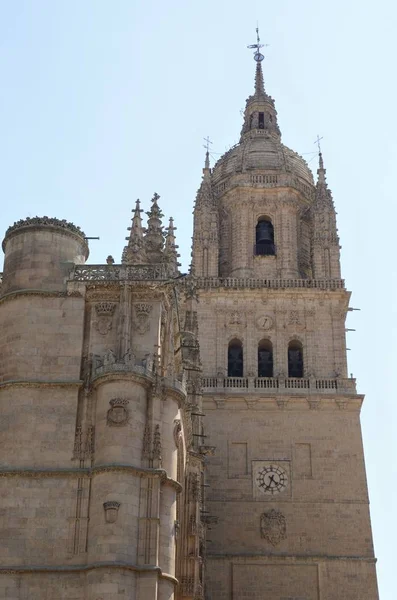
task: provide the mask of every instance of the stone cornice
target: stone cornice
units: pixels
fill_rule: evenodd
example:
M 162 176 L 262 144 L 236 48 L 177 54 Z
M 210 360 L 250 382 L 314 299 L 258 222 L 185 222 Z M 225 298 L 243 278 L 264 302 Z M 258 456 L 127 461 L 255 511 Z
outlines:
M 59 573 L 85 572 L 97 569 L 120 569 L 141 572 L 157 572 L 161 578 L 167 579 L 175 585 L 178 585 L 178 580 L 172 575 L 163 572 L 159 566 L 151 565 L 138 565 L 121 561 L 103 561 L 99 562 L 89 563 L 85 565 L 78 564 L 60 565 L 28 565 L 8 566 L 0 567 L 0 575 L 40 574 L 43 573 Z
M 203 394 L 203 403 L 206 411 L 218 409 L 237 410 L 250 410 L 251 414 L 255 412 L 264 411 L 275 411 L 282 410 L 287 412 L 296 411 L 317 411 L 315 412 L 341 410 L 347 412 L 360 412 L 362 405 L 365 396 L 342 393 L 332 395 L 328 394 L 325 396 L 316 395 L 308 396 L 302 393 L 291 395 L 285 393 L 278 395 L 269 392 L 265 395 L 263 389 L 261 394 L 244 394 L 244 389 L 231 394 L 229 389 L 222 393 L 207 392 Z
M 109 381 L 125 379 L 129 381 L 133 381 L 142 385 L 148 390 L 155 381 L 155 377 L 146 369 L 138 365 L 127 365 L 116 363 L 105 367 L 99 367 L 93 379 L 93 388 Z M 175 379 L 161 378 L 161 388 L 162 392 L 176 399 L 180 406 L 186 399 L 186 391 L 182 383 Z M 104 369 L 103 373 L 99 369 Z
M 68 221 L 45 216 L 41 217 L 37 217 L 22 219 L 16 222 L 7 229 L 5 235 L 2 245 L 3 251 L 5 251 L 6 242 L 11 236 L 16 234 L 34 230 L 52 230 L 62 234 L 77 238 L 85 245 L 86 257 L 88 257 L 89 251 L 85 234 L 79 227 Z
M 68 292 L 64 291 L 57 291 L 34 289 L 23 289 L 9 292 L 0 297 L 0 303 L 5 301 L 14 299 L 15 297 L 24 296 L 39 296 L 61 298 L 69 298 L 67 297 L 77 298 L 77 297 L 81 298 L 83 297 L 81 293 L 77 291 Z
M 0 388 L 11 387 L 71 387 L 80 386 L 83 384 L 83 380 L 62 380 L 58 381 L 44 380 L 9 380 L 7 381 L 0 382 Z
M 99 465 L 89 468 L 72 468 L 46 469 L 22 467 L 16 468 L 4 468 L 0 469 L 0 478 L 10 477 L 31 478 L 39 479 L 44 478 L 91 478 L 106 473 L 129 473 L 137 476 L 151 478 L 160 478 L 162 484 L 172 486 L 179 494 L 182 490 L 182 485 L 177 481 L 169 477 L 164 469 L 155 469 L 133 466 L 135 465 L 117 464 L 107 464 L 103 465 Z
M 377 560 L 375 557 L 356 556 L 346 555 L 331 555 L 315 554 L 317 555 L 298 554 L 290 555 L 285 553 L 275 554 L 234 553 L 214 554 L 210 554 L 206 554 L 207 559 L 230 560 L 232 557 L 233 561 L 240 559 L 244 564 L 247 564 L 247 559 L 254 559 L 256 562 L 259 558 L 266 562 L 280 562 L 284 563 L 287 561 L 294 564 L 303 562 L 308 563 L 330 561 L 352 561 L 372 563 L 376 564 Z

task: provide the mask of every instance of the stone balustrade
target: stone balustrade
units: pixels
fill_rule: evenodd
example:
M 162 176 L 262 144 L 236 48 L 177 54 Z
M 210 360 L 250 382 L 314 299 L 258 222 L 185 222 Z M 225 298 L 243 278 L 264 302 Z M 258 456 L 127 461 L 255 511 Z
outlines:
M 351 394 L 356 394 L 356 380 L 352 378 L 326 378 L 322 379 L 310 378 L 296 378 L 234 377 L 203 377 L 202 380 L 203 393 L 207 394 L 232 393 L 240 393 L 245 390 L 250 393 L 281 393 L 286 394 L 303 393 L 326 394 L 333 393 L 342 394 L 346 393 Z
M 223 288 L 240 288 L 259 289 L 263 288 L 272 289 L 285 289 L 292 288 L 315 289 L 330 290 L 345 289 L 345 281 L 342 279 L 266 279 L 244 278 L 237 278 L 199 277 L 195 281 L 198 288 L 210 289 Z
M 193 284 L 200 289 L 214 289 L 221 288 L 236 289 L 240 288 L 255 289 L 294 289 L 298 288 L 307 289 L 336 290 L 345 289 L 345 283 L 343 279 L 273 279 L 239 278 L 201 277 L 195 278 L 188 277 L 175 279 L 181 286 L 189 286 Z M 168 275 L 165 265 L 155 264 L 153 265 L 76 265 L 71 274 L 71 279 L 75 281 L 89 282 L 136 280 L 140 281 L 161 280 L 169 281 L 173 280 Z
M 164 280 L 169 279 L 165 265 L 158 264 L 150 265 L 111 265 L 76 265 L 71 274 L 71 279 L 75 281 L 102 281 L 143 280 Z
M 122 360 L 111 362 L 104 360 L 97 356 L 93 356 L 92 377 L 94 379 L 108 374 L 123 373 L 130 373 L 147 377 L 153 381 L 155 374 L 153 367 L 153 358 L 149 356 L 144 359 L 139 363 L 130 361 L 128 362 Z M 184 395 L 187 395 L 185 376 L 181 381 L 175 377 L 165 376 L 167 377 L 161 377 L 161 381 L 164 387 L 173 388 Z

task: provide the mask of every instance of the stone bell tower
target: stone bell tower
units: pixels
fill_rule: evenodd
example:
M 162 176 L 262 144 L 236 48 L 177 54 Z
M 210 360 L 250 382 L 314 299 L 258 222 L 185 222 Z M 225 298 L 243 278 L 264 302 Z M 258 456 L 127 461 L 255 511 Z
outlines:
M 259 44 L 257 48 L 254 92 L 247 100 L 240 142 L 225 153 L 211 170 L 207 153 L 202 181 L 195 204 L 192 273 L 198 292 L 198 326 L 203 375 L 203 408 L 207 443 L 216 447 L 215 456 L 207 458 L 207 512 L 214 522 L 206 548 L 206 599 L 211 600 L 260 600 L 376 600 L 378 596 L 359 415 L 364 396 L 357 394 L 355 380 L 347 376 L 345 321 L 350 295 L 340 274 L 339 244 L 333 199 L 326 181 L 323 158 L 320 152 L 317 184 L 305 161 L 282 143 L 274 100 L 265 92 Z

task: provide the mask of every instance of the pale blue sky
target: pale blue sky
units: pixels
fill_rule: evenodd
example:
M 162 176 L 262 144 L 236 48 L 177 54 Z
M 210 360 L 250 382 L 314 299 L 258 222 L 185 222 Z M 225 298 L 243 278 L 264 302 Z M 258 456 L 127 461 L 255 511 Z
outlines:
M 343 275 L 353 295 L 351 305 L 362 309 L 348 316 L 348 327 L 358 330 L 348 334 L 350 371 L 358 378 L 359 391 L 366 394 L 362 419 L 381 600 L 395 600 L 395 567 L 397 471 L 395 429 L 397 410 L 392 374 L 397 365 L 396 325 L 396 203 L 395 178 L 397 151 L 396 94 L 396 53 L 397 3 L 391 1 L 336 0 L 220 1 L 144 0 L 0 0 L 0 161 L 1 233 L 17 219 L 42 214 L 69 219 L 81 226 L 88 235 L 102 238 L 91 244 L 91 262 L 101 263 L 110 253 L 119 261 L 135 199 L 139 197 L 147 211 L 154 190 L 160 194 L 164 213 L 175 218 L 184 271 L 189 264 L 193 201 L 200 182 L 204 156 L 202 138 L 210 134 L 214 152 L 221 153 L 238 140 L 241 124 L 240 111 L 253 88 L 254 62 L 246 45 L 254 42 L 256 21 L 260 23 L 262 38 L 271 45 L 265 52 L 264 72 L 267 91 L 275 98 L 284 142 L 310 160 L 317 133 L 325 137 L 322 144 L 329 185 L 333 191 L 342 246 Z

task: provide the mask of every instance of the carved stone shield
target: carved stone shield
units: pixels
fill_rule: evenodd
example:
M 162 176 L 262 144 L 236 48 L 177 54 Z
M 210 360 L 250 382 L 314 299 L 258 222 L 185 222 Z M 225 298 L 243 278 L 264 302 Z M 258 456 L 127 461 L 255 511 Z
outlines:
M 118 398 L 110 401 L 111 407 L 108 411 L 107 416 L 107 421 L 108 425 L 113 426 L 122 426 L 126 424 L 128 420 L 128 411 L 126 407 L 129 401 L 124 399 L 118 399 Z
M 108 316 L 99 316 L 95 323 L 96 328 L 98 332 L 102 335 L 105 335 L 111 330 L 112 326 L 112 317 Z
M 260 525 L 261 533 L 261 537 L 265 539 L 274 546 L 275 546 L 282 540 L 286 538 L 286 518 L 279 510 L 272 509 L 266 512 L 261 515 Z

